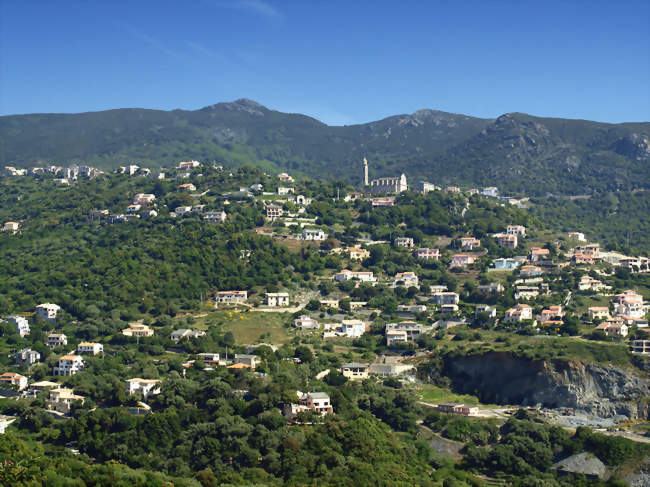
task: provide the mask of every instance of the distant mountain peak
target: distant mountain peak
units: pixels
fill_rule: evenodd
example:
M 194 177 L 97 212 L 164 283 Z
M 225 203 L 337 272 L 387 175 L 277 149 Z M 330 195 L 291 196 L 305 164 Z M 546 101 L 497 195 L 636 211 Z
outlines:
M 221 102 L 204 108 L 203 110 L 218 110 L 218 109 L 230 111 L 242 111 L 254 115 L 263 116 L 265 111 L 269 110 L 259 103 L 253 100 L 245 98 L 241 98 L 231 102 Z

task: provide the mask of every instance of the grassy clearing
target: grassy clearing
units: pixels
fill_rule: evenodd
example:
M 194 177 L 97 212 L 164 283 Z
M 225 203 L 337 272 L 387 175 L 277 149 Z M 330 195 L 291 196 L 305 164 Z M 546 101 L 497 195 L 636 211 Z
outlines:
M 611 300 L 611 296 L 601 296 L 597 295 L 589 296 L 574 294 L 574 295 L 567 310 L 579 315 L 586 313 L 589 307 L 608 307 Z
M 193 328 L 206 330 L 210 326 L 219 326 L 223 332 L 233 332 L 237 344 L 252 344 L 261 340 L 277 345 L 281 345 L 291 340 L 290 330 L 283 326 L 289 317 L 284 313 L 242 312 L 234 310 L 217 310 L 196 319 Z

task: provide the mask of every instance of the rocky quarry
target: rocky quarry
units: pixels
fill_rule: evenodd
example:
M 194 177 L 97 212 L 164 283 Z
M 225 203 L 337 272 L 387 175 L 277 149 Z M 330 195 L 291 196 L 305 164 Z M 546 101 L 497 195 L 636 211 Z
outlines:
M 575 361 L 530 359 L 503 352 L 491 352 L 485 354 L 460 357 L 447 356 L 443 362 L 442 374 L 450 380 L 452 389 L 457 392 L 475 394 L 485 403 L 507 404 L 551 408 L 570 408 L 589 414 L 602 417 L 622 416 L 648 419 L 650 415 L 650 381 L 642 371 L 611 366 L 591 364 Z

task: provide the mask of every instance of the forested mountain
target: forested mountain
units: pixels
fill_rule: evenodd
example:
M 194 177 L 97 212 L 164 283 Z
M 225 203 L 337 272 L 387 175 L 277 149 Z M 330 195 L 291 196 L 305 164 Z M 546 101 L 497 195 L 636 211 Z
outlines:
M 84 163 L 109 168 L 131 162 L 151 167 L 175 165 L 180 160 L 192 158 L 238 166 L 250 163 L 271 171 L 284 169 L 318 177 L 345 177 L 352 181 L 360 180 L 360 160 L 366 156 L 370 162 L 371 177 L 394 175 L 405 172 L 411 182 L 426 179 L 439 184 L 495 185 L 506 191 L 519 191 L 534 195 L 550 193 L 575 194 L 647 187 L 650 180 L 648 165 L 650 154 L 650 123 L 609 124 L 577 120 L 540 118 L 518 113 L 507 114 L 495 119 L 482 119 L 431 110 L 421 110 L 409 115 L 399 115 L 366 124 L 338 127 L 328 126 L 310 117 L 270 110 L 253 101 L 243 99 L 230 103 L 221 103 L 193 111 L 179 110 L 168 111 L 137 109 L 124 109 L 76 114 L 37 114 L 0 117 L 0 163 L 22 167 L 58 163 Z

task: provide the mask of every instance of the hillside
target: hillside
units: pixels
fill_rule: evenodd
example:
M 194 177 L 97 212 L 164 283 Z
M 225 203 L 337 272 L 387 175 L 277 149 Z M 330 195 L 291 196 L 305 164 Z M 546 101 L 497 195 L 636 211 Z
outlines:
M 250 163 L 269 171 L 289 170 L 317 177 L 344 177 L 353 183 L 360 179 L 358 165 L 363 156 L 370 160 L 371 178 L 406 172 L 412 184 L 423 178 L 439 184 L 498 185 L 502 190 L 524 192 L 532 195 L 559 194 L 576 194 L 648 187 L 648 161 L 650 157 L 650 123 L 609 124 L 578 120 L 540 118 L 518 113 L 507 114 L 495 119 L 483 119 L 431 110 L 421 110 L 409 115 L 399 115 L 366 124 L 340 127 L 328 126 L 310 117 L 270 110 L 253 101 L 242 99 L 231 103 L 219 103 L 194 111 L 172 110 L 123 109 L 76 114 L 37 114 L 0 117 L 0 164 L 24 167 L 50 163 L 84 163 L 109 168 L 133 162 L 150 167 L 175 165 L 179 160 L 191 158 L 237 166 Z

